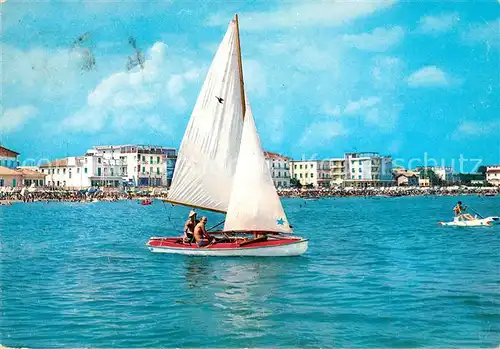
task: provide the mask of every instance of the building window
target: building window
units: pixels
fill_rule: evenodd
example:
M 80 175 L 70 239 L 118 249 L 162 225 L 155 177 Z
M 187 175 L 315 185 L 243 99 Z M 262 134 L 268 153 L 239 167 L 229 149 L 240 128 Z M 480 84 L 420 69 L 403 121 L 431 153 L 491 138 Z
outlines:
M 60 169 L 57 169 L 57 174 L 61 173 L 60 172 Z
M 157 164 L 160 164 L 160 157 L 157 157 Z
M 154 163 L 153 162 L 153 156 L 150 156 L 150 164 Z
M 143 175 L 145 172 L 145 168 L 143 165 L 142 170 Z
M 360 171 L 358 172 L 362 172 L 362 169 L 361 168 L 357 169 Z
M 312 178 L 314 177 L 312 172 L 310 175 L 311 179 Z
M 357 177 L 360 179 L 363 177 L 360 175 Z
M 87 174 L 88 170 L 87 168 L 84 168 L 84 173 Z
M 294 165 L 294 169 L 297 169 L 297 165 Z
M 142 161 L 145 162 L 145 156 L 142 156 Z M 143 170 L 143 172 L 144 172 L 144 171 Z
M 160 175 L 160 169 L 161 168 L 157 167 L 157 175 Z
M 77 168 L 77 174 L 80 173 L 80 168 Z
M 300 169 L 302 169 L 302 165 L 300 165 Z
M 301 172 L 300 177 L 301 178 L 303 178 L 303 174 Z
M 44 169 L 41 169 L 41 172 L 44 173 Z
M 4 186 L 4 179 L 2 179 L 4 178 L 0 179 L 0 186 Z
M 68 176 L 69 174 L 69 179 L 73 178 L 72 177 L 71 171 L 69 171 Z
M 114 175 L 114 171 L 112 167 L 110 170 L 110 175 L 113 176 Z
M 297 179 L 297 174 L 294 174 L 295 179 Z
M 63 169 L 63 174 L 66 174 L 66 169 Z
M 353 168 L 352 167 L 352 172 L 355 173 L 355 169 Z
M 101 164 L 101 158 L 98 158 L 98 163 Z

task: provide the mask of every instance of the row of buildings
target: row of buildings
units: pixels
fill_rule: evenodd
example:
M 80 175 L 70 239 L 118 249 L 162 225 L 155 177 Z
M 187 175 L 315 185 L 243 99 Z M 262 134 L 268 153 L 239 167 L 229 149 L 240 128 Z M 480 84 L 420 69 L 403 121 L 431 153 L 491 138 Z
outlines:
M 393 167 L 393 161 L 391 156 L 385 156 L 375 152 L 355 153 L 345 153 L 344 157 L 319 160 L 295 160 L 277 153 L 265 152 L 266 159 L 272 175 L 275 186 L 283 188 L 288 187 L 297 182 L 303 186 L 318 187 L 353 187 L 357 188 L 366 187 L 411 186 L 429 187 L 433 185 L 430 178 L 425 172 L 431 171 L 439 179 L 440 183 L 461 183 L 460 176 L 454 172 L 453 168 L 441 166 L 427 167 L 418 167 L 413 170 L 408 170 L 398 167 Z M 483 179 L 479 179 L 470 183 L 480 185 L 488 183 L 496 186 L 500 186 L 500 166 L 487 166 Z
M 265 156 L 273 178 L 276 187 L 290 187 L 293 180 L 295 180 L 303 186 L 320 187 L 324 188 L 341 186 L 364 187 L 368 186 L 373 187 L 390 186 L 394 185 L 392 173 L 392 158 L 389 156 L 383 156 L 378 153 L 347 153 L 341 158 L 335 158 L 319 160 L 294 160 L 288 157 L 269 152 L 265 152 Z
M 16 187 L 22 184 L 27 185 L 59 187 L 74 189 L 79 189 L 91 187 L 121 187 L 125 186 L 134 187 L 144 186 L 167 187 L 173 175 L 176 157 L 176 149 L 159 146 L 133 145 L 122 145 L 118 146 L 97 146 L 90 149 L 82 156 L 74 156 L 61 159 L 37 166 L 19 166 L 18 153 L 0 146 L 0 163 L 8 165 L 0 168 L 0 186 L 7 186 Z M 36 182 L 30 180 L 21 173 L 37 173 L 40 177 Z
M 176 149 L 162 146 L 140 145 L 120 145 L 116 146 L 97 146 L 87 150 L 84 155 L 68 157 L 37 166 L 19 166 L 18 153 L 0 146 L 0 187 L 5 186 L 15 187 L 25 185 L 60 187 L 75 189 L 94 187 L 169 187 L 173 175 L 177 154 Z M 287 188 L 299 183 L 303 186 L 324 188 L 335 187 L 383 187 L 397 185 L 420 186 L 430 186 L 429 178 L 420 177 L 420 171 L 411 171 L 393 167 L 392 157 L 372 152 L 345 153 L 343 157 L 319 160 L 294 160 L 289 157 L 271 152 L 264 153 L 274 183 L 277 188 Z M 486 180 L 494 185 L 500 185 L 500 166 L 487 167 Z M 433 172 L 443 181 L 450 182 L 454 176 L 452 168 L 432 167 Z

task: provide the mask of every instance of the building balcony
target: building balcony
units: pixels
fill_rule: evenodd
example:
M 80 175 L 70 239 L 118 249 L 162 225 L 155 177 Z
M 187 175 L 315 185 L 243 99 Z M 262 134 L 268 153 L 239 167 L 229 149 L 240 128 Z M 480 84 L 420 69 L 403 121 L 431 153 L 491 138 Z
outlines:
M 167 173 L 163 173 L 157 174 L 159 173 L 154 173 L 150 174 L 149 172 L 139 172 L 138 177 L 143 178 L 162 178 L 167 175 L 165 174 Z
M 144 160 L 138 160 L 137 163 L 143 165 L 141 164 L 148 165 L 162 165 L 166 163 L 165 159 L 163 159 L 158 162 L 155 160 L 152 162 L 148 160 L 142 161 Z

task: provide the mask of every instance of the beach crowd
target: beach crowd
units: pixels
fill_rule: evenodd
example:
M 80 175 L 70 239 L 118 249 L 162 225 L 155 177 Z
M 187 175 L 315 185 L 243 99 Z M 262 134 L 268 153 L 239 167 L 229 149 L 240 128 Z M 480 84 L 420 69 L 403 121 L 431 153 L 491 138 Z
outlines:
M 49 188 L 38 188 L 34 191 L 20 190 L 0 190 L 0 204 L 5 205 L 14 202 L 85 202 L 131 200 L 156 199 L 167 199 L 167 190 L 158 188 L 151 189 L 147 188 L 139 190 L 108 189 L 78 190 L 68 190 Z M 278 189 L 277 192 L 280 197 L 295 198 L 309 198 L 313 199 L 331 197 L 389 197 L 412 196 L 446 196 L 467 195 L 490 196 L 500 195 L 500 187 L 456 187 L 433 187 L 429 188 L 407 187 L 365 188 L 337 188 L 303 189 L 292 188 Z

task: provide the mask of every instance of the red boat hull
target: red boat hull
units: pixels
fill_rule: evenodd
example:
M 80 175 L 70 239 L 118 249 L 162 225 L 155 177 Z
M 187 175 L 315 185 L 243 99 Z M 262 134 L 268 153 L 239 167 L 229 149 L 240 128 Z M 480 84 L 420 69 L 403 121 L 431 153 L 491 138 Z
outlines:
M 184 243 L 180 237 L 152 237 L 146 245 L 152 252 L 194 255 L 219 256 L 294 256 L 303 254 L 307 249 L 308 243 L 306 239 L 295 237 L 280 237 L 271 236 L 258 239 L 231 238 L 202 247 L 198 247 L 195 243 Z

